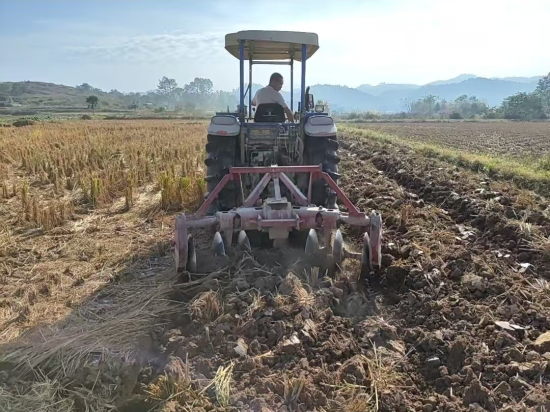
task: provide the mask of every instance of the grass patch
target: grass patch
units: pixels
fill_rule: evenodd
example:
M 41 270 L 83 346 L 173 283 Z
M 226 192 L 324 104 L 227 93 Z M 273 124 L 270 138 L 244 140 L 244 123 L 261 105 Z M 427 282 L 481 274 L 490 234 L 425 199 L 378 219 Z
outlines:
M 544 194 L 550 193 L 550 154 L 536 160 L 530 157 L 518 158 L 512 158 L 481 153 L 476 153 L 450 148 L 415 140 L 406 140 L 397 136 L 377 132 L 370 130 L 345 126 L 340 128 L 345 133 L 356 138 L 376 141 L 380 143 L 388 143 L 408 147 L 424 157 L 439 159 L 478 172 L 483 172 L 492 177 L 513 180 L 518 186 L 534 190 Z

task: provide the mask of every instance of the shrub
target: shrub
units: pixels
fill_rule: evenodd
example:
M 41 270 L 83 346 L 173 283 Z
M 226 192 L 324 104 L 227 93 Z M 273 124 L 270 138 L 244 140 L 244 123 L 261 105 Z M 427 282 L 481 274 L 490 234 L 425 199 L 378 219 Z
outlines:
M 461 114 L 457 112 L 454 112 L 450 114 L 449 118 L 452 119 L 463 119 L 463 118 Z
M 18 127 L 29 126 L 34 124 L 36 123 L 32 120 L 26 119 L 19 119 L 19 120 L 12 122 L 13 126 Z

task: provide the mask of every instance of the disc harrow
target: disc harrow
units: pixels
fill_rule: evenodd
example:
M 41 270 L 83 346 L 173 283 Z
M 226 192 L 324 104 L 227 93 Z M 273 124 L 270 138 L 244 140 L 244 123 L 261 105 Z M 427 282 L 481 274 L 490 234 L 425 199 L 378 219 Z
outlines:
M 274 247 L 287 247 L 290 231 L 308 231 L 304 249 L 304 258 L 314 266 L 327 268 L 332 272 L 338 272 L 347 258 L 361 261 L 361 272 L 364 276 L 381 265 L 382 218 L 379 213 L 373 212 L 368 216 L 356 208 L 327 173 L 323 172 L 321 165 L 308 166 L 232 167 L 210 194 L 199 209 L 194 215 L 187 216 L 183 213 L 176 218 L 175 227 L 175 265 L 177 271 L 197 272 L 198 266 L 194 237 L 188 231 L 192 228 L 210 228 L 215 230 L 211 251 L 214 257 L 226 256 L 235 248 L 248 251 L 252 249 L 249 233 L 253 231 L 268 233 Z M 347 210 L 332 209 L 311 205 L 311 182 L 307 194 L 302 193 L 289 177 L 290 173 L 308 173 L 310 182 L 321 177 L 334 192 Z M 240 191 L 242 205 L 227 211 L 219 211 L 211 215 L 205 214 L 218 194 L 230 180 L 234 182 Z M 347 250 L 345 246 L 342 231 L 338 228 L 342 225 L 365 227 L 362 249 L 360 253 Z M 245 174 L 256 174 L 263 175 L 259 182 L 245 198 L 241 177 Z M 260 197 L 269 184 L 273 195 L 262 201 Z M 281 183 L 286 187 L 291 199 L 281 196 Z M 319 236 L 323 239 L 322 245 Z

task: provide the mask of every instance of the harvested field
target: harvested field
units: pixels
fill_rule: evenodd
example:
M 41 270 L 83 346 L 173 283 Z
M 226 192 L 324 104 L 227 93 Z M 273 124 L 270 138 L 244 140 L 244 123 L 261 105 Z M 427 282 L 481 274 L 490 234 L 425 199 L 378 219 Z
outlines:
M 369 133 L 343 132 L 341 139 L 341 187 L 362 210 L 381 209 L 385 227 L 382 270 L 366 280 L 356 279 L 357 268 L 351 263 L 336 280 L 297 270 L 298 253 L 253 250 L 220 263 L 220 270 L 185 282 L 174 275 L 170 247 L 171 229 L 176 210 L 195 208 L 201 189 L 202 166 L 195 159 L 203 155 L 205 125 L 176 122 L 147 122 L 125 123 L 85 122 L 68 125 L 35 126 L 0 132 L 0 153 L 8 195 L 0 201 L 0 212 L 5 222 L 1 238 L 2 269 L 0 375 L 0 409 L 9 404 L 12 411 L 42 410 L 47 411 L 375 411 L 543 411 L 550 408 L 550 212 L 547 198 L 509 182 L 495 180 L 482 170 L 476 172 L 423 154 L 399 141 L 369 138 Z M 28 149 L 39 143 L 42 154 L 64 152 L 62 165 L 68 164 L 70 141 L 81 151 L 83 165 L 94 147 L 101 155 L 97 168 L 73 163 L 84 177 L 68 191 L 64 172 L 62 185 L 40 176 L 55 173 L 42 166 L 38 173 L 22 164 Z M 26 213 L 23 195 L 47 205 L 62 198 L 70 200 L 67 216 L 49 229 Z M 113 189 L 95 204 L 84 195 L 91 175 Z M 115 178 L 131 171 L 134 184 L 130 205 Z M 352 243 L 359 240 L 361 233 L 348 229 L 346 236 Z M 178 167 L 183 153 L 191 155 L 185 166 Z M 199 238 L 206 245 L 212 240 L 208 232 Z M 148 168 L 142 180 L 134 177 Z
M 550 153 L 550 122 L 519 122 L 495 121 L 493 122 L 422 122 L 370 123 L 359 126 L 378 132 L 397 136 L 402 139 L 433 144 L 462 151 L 492 155 L 516 157 L 523 158 L 528 157 L 537 158 L 542 157 Z
M 414 150 L 420 157 L 435 158 L 457 166 L 486 174 L 490 178 L 513 183 L 522 188 L 533 190 L 545 196 L 550 195 L 550 141 L 547 137 L 550 133 L 550 123 L 486 122 L 434 122 L 424 123 L 401 122 L 395 123 L 343 126 L 344 132 L 353 135 L 360 135 L 368 139 L 392 145 L 406 146 Z

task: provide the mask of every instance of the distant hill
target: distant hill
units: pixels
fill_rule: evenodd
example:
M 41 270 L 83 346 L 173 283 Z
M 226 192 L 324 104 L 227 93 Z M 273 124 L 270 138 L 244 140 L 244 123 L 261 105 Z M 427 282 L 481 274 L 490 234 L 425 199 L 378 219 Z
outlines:
M 344 86 L 334 85 L 312 85 L 309 92 L 313 94 L 316 101 L 320 99 L 329 102 L 331 108 L 335 110 L 345 111 L 350 110 L 387 110 L 384 108 L 380 109 L 381 105 L 380 101 L 377 97 L 361 91 L 356 88 L 352 88 Z M 297 109 L 300 98 L 300 89 L 294 89 L 294 109 Z M 282 95 L 290 107 L 290 92 L 286 91 L 281 91 Z M 265 86 L 253 83 L 252 88 L 252 95 L 253 97 L 258 89 Z M 235 97 L 238 98 L 239 88 L 233 91 Z M 246 104 L 248 104 L 248 95 L 246 98 Z
M 433 86 L 450 84 L 459 83 L 473 78 L 477 78 L 478 76 L 471 74 L 462 74 L 454 78 L 446 80 L 440 80 L 429 83 L 425 86 L 433 85 Z
M 417 99 L 431 94 L 448 101 L 452 101 L 461 95 L 475 96 L 484 101 L 490 106 L 495 106 L 500 105 L 505 98 L 519 92 L 532 92 L 536 87 L 536 83 L 531 83 L 515 82 L 503 80 L 495 80 L 478 77 L 474 77 L 461 82 L 437 85 L 426 85 L 408 94 L 408 98 Z
M 310 91 L 314 96 L 316 100 L 320 99 L 328 102 L 332 110 L 348 111 L 351 110 L 366 110 L 370 111 L 381 110 L 389 110 L 384 100 L 370 94 L 361 91 L 355 88 L 350 88 L 345 86 L 325 85 L 315 85 L 311 87 Z
M 448 101 L 452 101 L 462 95 L 474 96 L 492 106 L 499 106 L 505 98 L 519 92 L 530 92 L 535 89 L 540 76 L 526 77 L 516 77 L 487 79 L 471 74 L 462 74 L 454 78 L 436 81 L 423 85 L 382 83 L 376 86 L 364 84 L 356 88 L 334 85 L 315 85 L 310 88 L 316 99 L 328 101 L 332 110 L 347 111 L 357 110 L 362 111 L 396 112 L 404 110 L 406 100 L 416 100 L 431 94 Z M 290 94 L 283 92 L 285 99 L 290 102 Z M 295 99 L 299 99 L 299 90 L 295 90 Z M 254 85 L 253 92 L 255 92 L 261 85 Z M 234 91 L 238 95 L 238 90 Z
M 355 99 L 351 105 L 341 104 L 348 110 L 373 110 L 369 108 L 375 106 L 375 110 L 395 112 L 404 110 L 404 102 L 419 99 L 428 95 L 434 95 L 449 102 L 462 95 L 474 96 L 492 106 L 499 106 L 505 98 L 519 92 L 532 92 L 536 87 L 541 76 L 494 79 L 483 78 L 472 74 L 463 74 L 451 79 L 435 81 L 422 86 L 406 84 L 401 86 L 393 84 L 380 93 L 373 91 L 373 86 L 369 87 L 360 86 L 358 90 L 368 91 L 370 96 L 358 108 L 356 102 L 360 99 Z M 317 97 L 332 102 L 321 92 Z M 333 89 L 332 94 L 338 94 Z M 372 101 L 373 96 L 377 101 Z
M 505 98 L 519 92 L 531 92 L 535 89 L 540 76 L 526 77 L 484 78 L 469 74 L 462 74 L 454 78 L 446 80 L 439 80 L 423 85 L 382 83 L 377 85 L 364 84 L 356 88 L 337 85 L 320 84 L 311 86 L 311 92 L 315 98 L 327 101 L 333 110 L 344 111 L 371 111 L 396 112 L 404 110 L 405 101 L 416 100 L 428 95 L 433 95 L 451 102 L 461 95 L 475 96 L 490 106 L 499 106 Z M 84 89 L 80 86 L 76 87 L 40 82 L 0 82 L 0 103 L 10 96 L 14 102 L 24 105 L 63 106 L 86 107 L 85 98 L 92 94 L 99 97 L 101 107 L 126 108 L 135 100 L 137 94 L 124 94 L 117 91 L 105 92 L 94 88 Z M 158 102 L 153 95 L 140 97 L 141 104 L 149 102 Z M 295 90 L 295 110 L 300 97 L 300 90 Z M 252 95 L 263 85 L 253 84 Z M 238 98 L 238 88 L 228 94 Z M 285 99 L 290 103 L 290 93 L 283 92 Z M 234 104 L 234 100 L 223 104 Z
M 62 106 L 75 106 L 86 107 L 85 98 L 91 95 L 95 95 L 99 97 L 104 105 L 116 104 L 119 97 L 123 95 L 118 92 L 109 93 L 96 89 L 85 90 L 74 87 L 63 85 L 50 83 L 29 81 L 23 82 L 4 82 L 0 83 L 0 101 L 6 100 L 6 96 L 11 96 L 13 101 L 27 105 Z
M 543 77 L 541 76 L 534 76 L 530 77 L 505 77 L 501 78 L 495 77 L 490 79 L 502 80 L 515 82 L 524 83 L 536 83 Z
M 99 97 L 105 98 L 109 94 L 102 92 L 80 90 L 75 87 L 67 86 L 60 84 L 37 82 L 5 82 L 0 84 L 0 100 L 4 96 L 10 95 L 14 101 L 18 101 L 27 104 L 43 104 L 48 105 L 54 103 L 55 105 L 64 104 L 79 104 L 83 106 L 86 104 L 86 97 L 94 93 Z
M 385 83 L 381 83 L 375 86 L 367 84 L 360 85 L 357 89 L 363 92 L 368 93 L 372 95 L 378 96 L 384 93 L 389 91 L 402 90 L 412 90 L 417 89 L 422 86 L 412 84 L 397 84 Z

